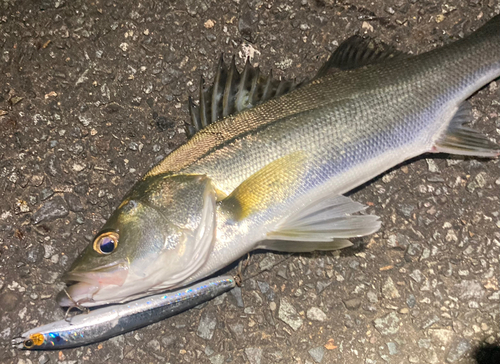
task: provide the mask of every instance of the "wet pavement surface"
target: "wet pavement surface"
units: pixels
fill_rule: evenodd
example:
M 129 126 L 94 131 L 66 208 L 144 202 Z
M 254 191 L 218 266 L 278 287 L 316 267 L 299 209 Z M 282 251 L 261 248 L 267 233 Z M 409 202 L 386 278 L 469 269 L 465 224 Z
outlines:
M 353 198 L 370 206 L 369 212 L 380 216 L 383 224 L 379 233 L 356 241 L 355 247 L 339 252 L 290 255 L 261 252 L 252 256 L 243 286 L 195 309 L 140 330 L 94 345 L 61 351 L 29 352 L 11 348 L 10 339 L 30 328 L 64 317 L 54 298 L 63 286 L 58 279 L 92 238 L 132 184 L 153 165 L 186 140 L 182 125 L 188 120 L 187 98 L 196 97 L 201 75 L 210 81 L 219 55 L 234 56 L 240 68 L 248 56 L 266 72 L 273 68 L 274 75 L 300 79 L 311 76 L 341 41 L 356 33 L 368 34 L 407 52 L 419 53 L 460 38 L 500 12 L 499 1 L 440 1 L 394 0 L 372 1 L 213 1 L 205 0 L 120 2 L 106 1 L 28 1 L 0 0 L 0 10 L 0 298 L 0 363 L 251 363 L 499 363 L 500 322 L 500 200 L 500 161 L 442 156 L 423 157 L 390 171 L 355 192 Z M 500 95 L 497 81 L 472 96 L 474 126 L 500 144 Z

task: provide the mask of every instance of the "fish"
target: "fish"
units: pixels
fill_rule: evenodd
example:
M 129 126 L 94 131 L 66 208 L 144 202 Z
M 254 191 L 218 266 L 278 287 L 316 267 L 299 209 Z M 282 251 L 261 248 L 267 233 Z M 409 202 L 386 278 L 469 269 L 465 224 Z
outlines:
M 190 100 L 189 140 L 156 165 L 134 185 L 91 243 L 84 249 L 63 278 L 68 285 L 66 292 L 59 294 L 56 301 L 63 307 L 77 305 L 86 307 L 124 302 L 150 294 L 185 286 L 211 275 L 255 249 L 264 249 L 281 252 L 304 252 L 341 249 L 352 245 L 350 239 L 374 234 L 381 226 L 380 217 L 366 213 L 366 206 L 344 195 L 384 172 L 424 153 L 441 153 L 488 158 L 498 158 L 500 148 L 493 140 L 465 125 L 473 120 L 468 98 L 479 89 L 500 76 L 500 16 L 497 15 L 471 34 L 457 41 L 418 55 L 410 55 L 373 39 L 356 35 L 346 40 L 336 49 L 314 77 L 301 83 L 276 80 L 247 64 L 241 74 L 233 63 L 229 67 L 219 62 L 213 86 L 200 88 L 199 105 Z
M 19 349 L 36 350 L 57 350 L 80 346 L 98 342 L 111 338 L 167 318 L 196 306 L 234 288 L 236 284 L 234 277 L 225 275 L 208 279 L 189 287 L 178 290 L 151 296 L 126 303 L 106 306 L 62 320 L 56 321 L 30 330 L 12 340 L 12 344 Z

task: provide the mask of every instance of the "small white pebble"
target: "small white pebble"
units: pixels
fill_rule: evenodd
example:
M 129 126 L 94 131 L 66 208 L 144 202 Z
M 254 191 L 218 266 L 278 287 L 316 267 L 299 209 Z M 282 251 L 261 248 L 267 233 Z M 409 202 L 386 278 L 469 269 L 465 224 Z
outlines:
M 368 31 L 373 32 L 374 30 L 373 26 L 369 23 L 365 21 L 362 24 L 362 29 Z
M 22 321 L 23 319 L 24 321 L 24 318 L 27 312 L 27 307 L 22 308 L 19 312 L 18 315 Z
M 207 29 L 210 29 L 214 27 L 215 23 L 213 20 L 209 19 L 204 23 L 204 27 Z

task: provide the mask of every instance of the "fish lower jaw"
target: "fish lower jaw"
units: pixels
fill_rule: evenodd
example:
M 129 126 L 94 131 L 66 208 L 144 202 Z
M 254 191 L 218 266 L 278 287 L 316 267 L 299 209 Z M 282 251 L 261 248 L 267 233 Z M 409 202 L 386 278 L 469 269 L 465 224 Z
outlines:
M 94 294 L 100 290 L 100 286 L 87 283 L 83 282 L 79 282 L 72 285 L 64 289 L 57 295 L 56 300 L 61 307 L 69 307 L 88 306 L 88 304 L 93 302 L 93 298 Z
M 139 298 L 153 294 L 148 288 L 138 290 L 137 288 L 141 282 L 134 279 L 127 284 L 119 285 L 98 283 L 94 284 L 83 282 L 74 283 L 62 291 L 58 294 L 56 300 L 61 307 L 93 307 L 127 302 Z M 165 288 L 158 291 L 165 291 Z

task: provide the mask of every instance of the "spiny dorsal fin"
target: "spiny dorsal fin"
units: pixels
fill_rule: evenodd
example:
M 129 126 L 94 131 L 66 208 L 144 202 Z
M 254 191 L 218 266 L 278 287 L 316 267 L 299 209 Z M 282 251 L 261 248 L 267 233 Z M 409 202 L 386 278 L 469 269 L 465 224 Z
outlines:
M 211 85 L 205 89 L 203 77 L 201 78 L 199 96 L 199 105 L 196 105 L 191 98 L 189 98 L 190 124 L 186 125 L 186 134 L 189 139 L 198 131 L 215 122 L 230 115 L 234 115 L 246 109 L 251 108 L 268 100 L 285 94 L 304 84 L 306 81 L 299 83 L 294 80 L 278 80 L 273 78 L 272 71 L 267 75 L 263 75 L 258 67 L 253 67 L 247 59 L 244 69 L 241 73 L 237 70 L 234 56 L 229 66 L 225 65 L 222 54 L 216 70 L 213 86 Z
M 316 78 L 322 77 L 333 69 L 340 70 L 348 70 L 358 68 L 392 58 L 407 57 L 406 53 L 399 51 L 388 45 L 382 42 L 369 37 L 363 37 L 355 35 L 342 42 L 339 46 L 331 55 L 328 60 L 320 69 L 315 77 Z
M 212 108 L 211 120 L 217 119 L 217 115 L 220 115 L 222 106 L 220 102 L 222 98 L 227 78 L 227 70 L 225 66 L 222 53 L 221 55 L 214 81 L 211 91 L 212 95 L 211 96 L 211 101 L 212 105 L 218 105 Z M 202 85 L 199 87 L 202 88 Z

